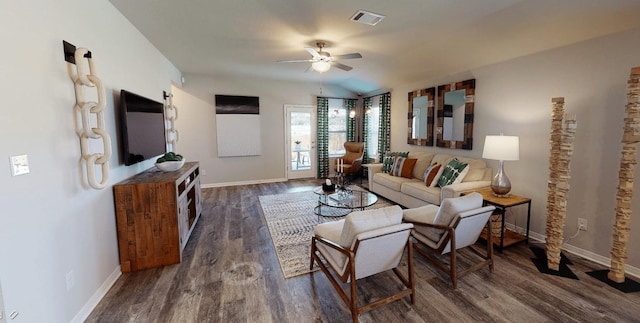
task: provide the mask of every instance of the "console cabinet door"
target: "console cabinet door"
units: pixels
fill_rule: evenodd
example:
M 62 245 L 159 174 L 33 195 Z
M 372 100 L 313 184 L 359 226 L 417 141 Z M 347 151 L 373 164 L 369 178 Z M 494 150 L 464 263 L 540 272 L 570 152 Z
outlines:
M 181 249 L 183 249 L 187 241 L 189 230 L 188 218 L 189 216 L 188 199 L 184 196 L 179 202 L 178 222 L 179 230 L 180 243 Z

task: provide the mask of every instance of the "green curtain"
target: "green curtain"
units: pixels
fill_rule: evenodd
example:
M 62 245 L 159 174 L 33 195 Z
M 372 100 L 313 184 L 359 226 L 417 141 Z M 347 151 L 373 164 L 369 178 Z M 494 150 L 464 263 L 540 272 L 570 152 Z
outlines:
M 354 113 L 356 109 L 357 99 L 343 99 L 343 103 L 346 111 L 347 117 L 346 133 L 347 141 L 355 141 L 356 123 L 354 118 L 349 117 L 352 110 Z
M 372 102 L 371 97 L 363 98 L 362 121 L 362 129 L 361 137 L 363 142 L 365 143 L 364 148 L 364 154 L 363 163 L 369 163 L 368 151 L 372 148 L 368 147 L 370 145 L 369 141 L 370 113 L 366 113 L 372 106 Z M 368 168 L 364 166 L 363 171 L 363 175 L 365 178 L 368 177 Z
M 329 175 L 329 156 L 328 147 L 329 143 L 328 124 L 328 115 L 329 99 L 326 97 L 317 97 L 317 137 L 316 144 L 317 166 L 317 178 L 327 178 Z
M 380 125 L 378 143 L 378 154 L 382 157 L 390 148 L 390 137 L 391 127 L 390 129 L 391 121 L 391 110 L 391 96 L 390 91 L 386 93 L 381 95 L 380 98 Z

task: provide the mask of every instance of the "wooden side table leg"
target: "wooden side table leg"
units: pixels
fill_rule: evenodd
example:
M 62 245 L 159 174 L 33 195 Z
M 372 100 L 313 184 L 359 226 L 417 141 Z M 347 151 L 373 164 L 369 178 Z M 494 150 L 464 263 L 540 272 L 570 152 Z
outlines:
M 526 239 L 527 245 L 529 242 L 529 234 L 530 224 L 531 206 L 531 201 L 529 201 L 528 206 L 527 223 L 526 230 Z
M 501 208 L 501 225 L 500 240 L 500 244 L 499 249 L 501 253 L 503 252 L 504 244 L 505 223 L 506 208 Z

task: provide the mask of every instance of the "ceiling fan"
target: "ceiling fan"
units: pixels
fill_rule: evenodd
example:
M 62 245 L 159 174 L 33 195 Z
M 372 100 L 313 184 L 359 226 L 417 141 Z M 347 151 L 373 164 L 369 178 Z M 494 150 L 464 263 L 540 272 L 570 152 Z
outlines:
M 341 55 L 331 56 L 329 52 L 323 51 L 326 42 L 317 41 L 316 44 L 319 49 L 319 51 L 311 47 L 305 47 L 305 50 L 312 55 L 312 59 L 300 60 L 286 60 L 278 61 L 278 63 L 290 63 L 309 62 L 313 64 L 305 71 L 308 71 L 312 69 L 320 73 L 328 71 L 331 66 L 347 71 L 351 71 L 352 67 L 337 62 L 337 60 L 362 58 L 361 53 L 353 53 Z

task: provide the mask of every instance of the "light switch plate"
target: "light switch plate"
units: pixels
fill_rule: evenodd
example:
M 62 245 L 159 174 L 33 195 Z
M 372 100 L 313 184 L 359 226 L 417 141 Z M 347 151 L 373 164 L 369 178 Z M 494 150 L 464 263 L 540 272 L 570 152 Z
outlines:
M 12 176 L 16 176 L 26 174 L 30 172 L 29 168 L 28 159 L 27 155 L 19 155 L 17 156 L 11 156 L 10 159 L 11 166 Z

